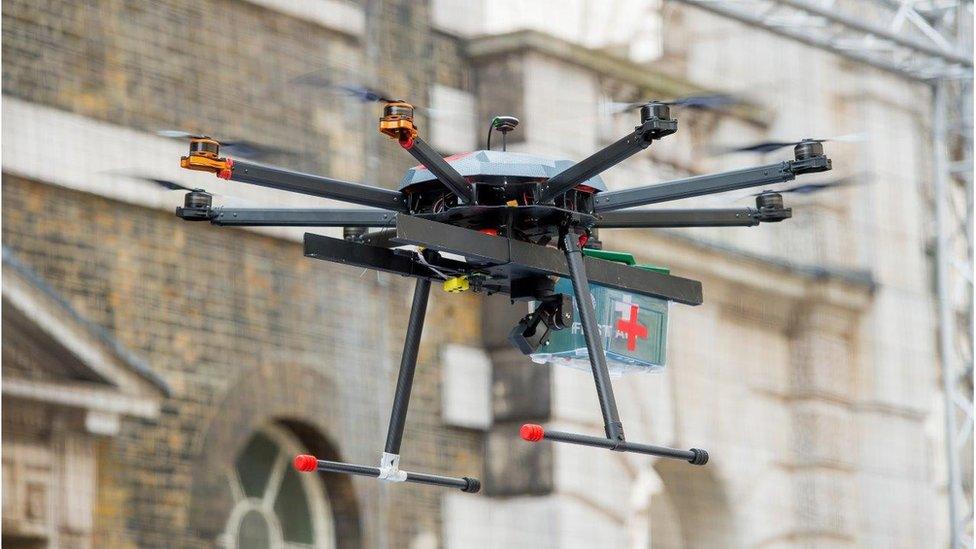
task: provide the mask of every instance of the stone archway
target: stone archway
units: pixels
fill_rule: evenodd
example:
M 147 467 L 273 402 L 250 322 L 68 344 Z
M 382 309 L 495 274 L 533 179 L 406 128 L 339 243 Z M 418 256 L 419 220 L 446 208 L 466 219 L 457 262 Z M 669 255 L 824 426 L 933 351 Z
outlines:
M 738 547 L 742 544 L 738 536 L 732 509 L 723 482 L 709 467 L 691 467 L 686 463 L 674 460 L 659 460 L 654 468 L 660 483 L 650 498 L 648 513 L 649 529 L 648 546 L 657 549 L 704 549 L 716 547 Z
M 194 446 L 195 455 L 188 522 L 191 535 L 201 542 L 215 542 L 224 534 L 228 519 L 237 504 L 229 477 L 233 472 L 234 460 L 257 433 L 269 429 L 281 429 L 307 452 L 325 459 L 341 460 L 340 452 L 326 424 L 321 420 L 336 415 L 332 407 L 338 400 L 336 385 L 323 373 L 298 366 L 285 365 L 274 368 L 260 368 L 244 373 L 224 393 L 223 399 L 213 407 L 211 419 Z M 358 501 L 350 477 L 342 475 L 317 475 L 317 481 L 327 496 L 336 548 L 355 549 L 363 546 L 363 534 Z

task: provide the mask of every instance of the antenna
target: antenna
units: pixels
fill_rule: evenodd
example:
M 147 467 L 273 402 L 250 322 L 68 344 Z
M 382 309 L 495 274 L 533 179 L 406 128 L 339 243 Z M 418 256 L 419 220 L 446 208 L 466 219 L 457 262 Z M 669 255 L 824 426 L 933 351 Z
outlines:
M 487 150 L 491 150 L 491 134 L 492 130 L 496 130 L 502 133 L 503 152 L 507 149 L 507 133 L 515 129 L 519 124 L 519 119 L 513 116 L 497 116 L 492 119 L 489 129 L 487 141 Z

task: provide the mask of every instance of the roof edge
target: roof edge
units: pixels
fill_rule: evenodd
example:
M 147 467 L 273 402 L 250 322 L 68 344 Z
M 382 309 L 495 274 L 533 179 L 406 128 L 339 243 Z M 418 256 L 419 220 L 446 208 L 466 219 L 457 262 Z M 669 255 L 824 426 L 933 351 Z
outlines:
M 22 277 L 31 286 L 42 293 L 47 297 L 72 320 L 108 349 L 115 357 L 128 366 L 133 372 L 159 390 L 163 396 L 168 397 L 172 395 L 171 389 L 164 379 L 158 374 L 142 359 L 134 354 L 113 337 L 111 333 L 103 327 L 84 317 L 73 307 L 45 280 L 32 269 L 17 258 L 9 248 L 2 246 L 2 264 L 9 267 Z
M 465 51 L 469 58 L 476 60 L 519 53 L 527 50 L 550 56 L 594 72 L 622 80 L 643 89 L 649 95 L 659 95 L 662 99 L 714 92 L 718 90 L 707 89 L 692 82 L 629 60 L 605 51 L 588 48 L 536 30 L 527 29 L 501 34 L 479 36 L 465 40 Z M 719 110 L 753 124 L 764 127 L 770 124 L 771 114 L 767 109 L 752 103 L 746 103 Z

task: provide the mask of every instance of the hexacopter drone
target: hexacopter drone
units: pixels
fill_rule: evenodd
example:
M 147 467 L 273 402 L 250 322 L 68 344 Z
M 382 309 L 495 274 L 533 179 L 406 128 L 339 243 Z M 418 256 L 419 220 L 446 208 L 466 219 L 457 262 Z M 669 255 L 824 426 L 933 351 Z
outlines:
M 343 227 L 343 239 L 305 233 L 305 256 L 417 278 L 384 451 L 378 467 L 322 460 L 306 455 L 295 457 L 296 469 L 363 475 L 396 482 L 409 481 L 479 492 L 480 480 L 400 471 L 400 448 L 432 279 L 442 281 L 445 290 L 507 294 L 512 300 L 535 302 L 535 309 L 518 323 L 508 338 L 527 355 L 548 343 L 551 335 L 572 325 L 574 303 L 603 418 L 605 437 L 546 430 L 541 425 L 523 424 L 519 436 L 530 442 L 549 440 L 684 460 L 695 465 L 705 465 L 709 455 L 702 449 L 681 450 L 626 441 L 612 390 L 605 349 L 589 285 L 695 306 L 702 302 L 701 282 L 596 257 L 596 229 L 622 228 L 750 226 L 787 219 L 793 215 L 778 192 L 764 191 L 757 195 L 755 208 L 639 210 L 635 207 L 793 180 L 797 175 L 831 170 L 831 161 L 824 154 L 822 140 L 808 139 L 776 146 L 794 145 L 794 159 L 747 169 L 688 178 L 618 191 L 608 191 L 599 174 L 678 130 L 667 103 L 653 101 L 641 105 L 639 122 L 632 133 L 577 163 L 522 154 L 488 149 L 443 158 L 418 135 L 413 104 L 376 96 L 385 105 L 378 127 L 421 163 L 407 171 L 398 191 L 358 184 L 219 156 L 221 143 L 207 136 L 184 134 L 191 139 L 189 154 L 180 159 L 183 168 L 215 173 L 220 178 L 366 206 L 359 209 L 269 209 L 213 207 L 211 193 L 155 180 L 189 192 L 175 214 L 186 220 L 206 220 L 218 226 L 298 226 Z M 505 137 L 519 123 L 513 117 L 495 117 L 491 126 Z M 570 279 L 574 299 L 554 289 L 558 278 Z M 630 324 L 645 331 L 638 322 L 634 306 Z

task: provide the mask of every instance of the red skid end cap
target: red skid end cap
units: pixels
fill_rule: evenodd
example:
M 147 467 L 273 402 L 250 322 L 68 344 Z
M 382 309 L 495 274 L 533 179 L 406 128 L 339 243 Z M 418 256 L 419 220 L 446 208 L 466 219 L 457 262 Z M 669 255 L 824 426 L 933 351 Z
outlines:
M 536 442 L 542 440 L 544 437 L 544 430 L 542 426 L 537 424 L 523 424 L 520 429 L 520 437 L 524 440 L 531 442 Z
M 411 136 L 407 136 L 409 137 L 398 139 L 399 143 L 401 147 L 408 150 L 412 148 L 414 144 L 414 138 Z
M 317 468 L 317 457 L 310 455 L 299 455 L 294 458 L 293 464 L 295 469 L 300 472 L 314 472 Z

